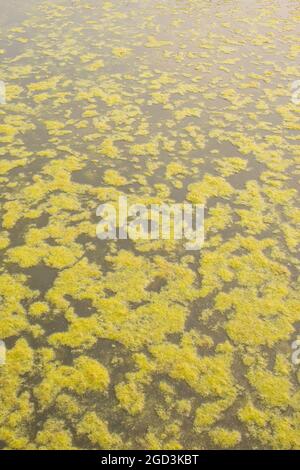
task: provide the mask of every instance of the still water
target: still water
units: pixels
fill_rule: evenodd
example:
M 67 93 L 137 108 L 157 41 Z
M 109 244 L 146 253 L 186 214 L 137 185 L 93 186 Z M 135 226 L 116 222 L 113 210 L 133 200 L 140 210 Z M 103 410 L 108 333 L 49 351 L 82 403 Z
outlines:
M 300 5 L 298 1 L 138 0 L 103 1 L 99 0 L 0 1 L 0 79 L 5 85 L 6 103 L 0 105 L 0 338 L 6 345 L 6 363 L 0 366 L 0 445 L 6 449 L 170 449 L 254 448 L 300 449 L 300 366 L 292 362 L 292 343 L 300 333 L 299 256 L 300 95 L 299 38 Z M 180 240 L 99 240 L 96 236 L 96 206 L 105 202 L 116 204 L 120 196 L 127 196 L 130 203 L 154 204 L 187 202 L 205 205 L 205 244 L 200 251 L 188 251 Z

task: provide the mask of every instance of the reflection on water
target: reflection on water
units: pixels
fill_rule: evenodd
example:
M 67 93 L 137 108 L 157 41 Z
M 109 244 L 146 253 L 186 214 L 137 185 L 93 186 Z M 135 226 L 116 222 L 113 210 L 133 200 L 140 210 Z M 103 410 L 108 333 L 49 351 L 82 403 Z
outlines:
M 299 78 L 299 4 L 295 1 L 142 1 L 43 1 L 1 2 L 0 80 L 6 83 L 7 103 L 0 106 L 0 153 L 1 205 L 0 338 L 7 346 L 6 364 L 0 367 L 0 441 L 4 449 L 128 448 L 167 449 L 252 448 L 300 448 L 300 404 L 299 373 L 291 360 L 291 342 L 296 339 L 299 322 L 298 248 L 300 213 L 298 201 L 300 107 L 291 99 L 291 84 Z M 206 205 L 205 246 L 200 252 L 187 252 L 180 241 L 101 241 L 96 238 L 96 207 L 103 202 L 116 203 L 122 194 L 135 204 L 186 202 Z

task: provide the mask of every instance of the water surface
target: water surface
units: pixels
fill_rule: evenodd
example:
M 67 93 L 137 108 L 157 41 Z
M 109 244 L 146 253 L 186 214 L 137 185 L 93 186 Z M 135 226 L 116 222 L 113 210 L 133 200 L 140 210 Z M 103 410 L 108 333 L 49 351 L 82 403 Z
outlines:
M 299 274 L 299 105 L 290 87 L 299 77 L 299 29 L 300 9 L 298 1 L 210 1 L 198 0 L 42 1 L 0 2 L 0 79 L 6 83 L 7 103 L 0 106 L 1 233 L 0 238 L 0 337 L 7 345 L 7 364 L 0 367 L 0 442 L 4 449 L 173 449 L 256 448 L 295 449 L 300 447 L 300 406 L 299 369 L 291 361 L 291 345 L 300 329 Z M 186 251 L 181 241 L 101 241 L 96 238 L 96 207 L 103 202 L 116 203 L 125 194 L 133 204 L 186 202 L 205 204 L 205 245 L 201 251 Z

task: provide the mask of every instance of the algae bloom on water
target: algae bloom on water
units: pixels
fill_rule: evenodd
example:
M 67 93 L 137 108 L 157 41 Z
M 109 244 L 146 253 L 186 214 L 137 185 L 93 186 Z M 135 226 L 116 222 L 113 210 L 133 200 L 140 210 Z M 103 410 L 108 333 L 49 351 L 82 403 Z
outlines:
M 0 85 L 0 153 L 0 448 L 9 450 L 80 449 L 111 450 L 300 449 L 300 368 L 296 358 L 300 331 L 299 249 L 300 235 L 299 180 L 300 147 L 299 60 L 299 3 L 294 0 L 247 2 L 240 0 L 142 0 L 25 0 L 14 3 L 0 0 Z M 188 251 L 182 239 L 155 238 L 97 239 L 97 207 L 107 204 L 114 209 L 125 197 L 129 206 L 150 207 L 195 204 L 205 205 L 205 241 L 200 250 Z

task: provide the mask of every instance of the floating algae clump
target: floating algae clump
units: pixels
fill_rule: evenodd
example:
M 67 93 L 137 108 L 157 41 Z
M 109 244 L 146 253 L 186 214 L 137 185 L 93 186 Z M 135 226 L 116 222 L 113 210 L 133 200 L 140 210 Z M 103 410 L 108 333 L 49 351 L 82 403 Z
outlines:
M 228 198 L 234 191 L 231 185 L 226 180 L 221 177 L 216 177 L 209 175 L 205 175 L 202 181 L 198 183 L 192 183 L 189 187 L 189 192 L 186 198 L 191 202 L 197 204 L 205 203 L 207 199 L 212 198 L 210 197 Z
M 213 442 L 217 447 L 226 448 L 230 448 L 234 447 L 239 443 L 241 439 L 241 434 L 237 431 L 232 431 L 222 428 L 216 428 L 212 430 L 211 430 L 209 434 Z
M 109 383 L 109 375 L 106 369 L 98 361 L 84 356 L 81 356 L 74 361 L 74 367 L 68 366 L 58 366 L 55 363 L 48 366 L 45 372 L 45 377 L 43 380 L 35 390 L 35 395 L 40 402 L 42 407 L 49 406 L 55 399 L 58 393 L 62 390 L 69 390 L 79 395 L 82 395 L 88 392 L 103 392 L 107 387 Z
M 84 415 L 83 419 L 78 423 L 77 429 L 79 434 L 83 435 L 87 435 L 92 444 L 102 449 L 107 449 L 122 448 L 122 442 L 120 438 L 117 434 L 110 433 L 108 428 L 107 423 L 97 417 L 96 413 L 91 412 Z
M 115 186 L 122 186 L 126 184 L 127 184 L 127 182 L 126 178 L 122 177 L 117 171 L 113 170 L 107 170 L 104 175 L 104 182 L 110 185 Z
M 138 389 L 137 385 L 133 382 L 134 383 L 121 383 L 116 386 L 116 395 L 122 407 L 130 413 L 130 414 L 135 415 L 139 413 L 143 410 L 144 406 L 144 394 Z
M 44 315 L 48 313 L 49 311 L 49 307 L 46 302 L 34 302 L 36 303 L 32 303 L 29 310 L 30 315 L 34 316 L 35 317 L 39 317 Z
M 39 449 L 56 450 L 63 449 L 68 450 L 72 450 L 72 436 L 70 432 L 65 429 L 65 423 L 60 420 L 50 419 L 45 422 L 42 430 L 37 433 L 36 441 Z
M 9 240 L 9 238 L 4 234 L 0 236 L 0 250 L 2 250 L 8 247 L 10 243 Z

